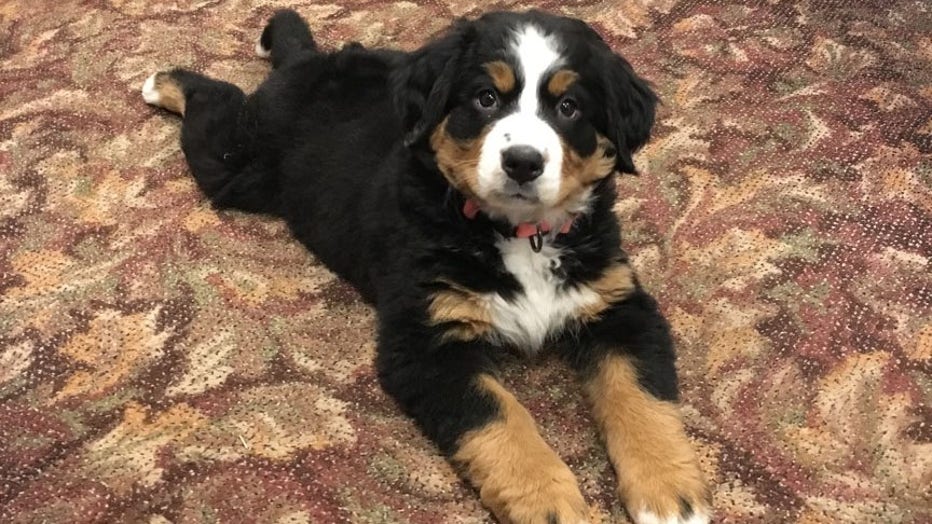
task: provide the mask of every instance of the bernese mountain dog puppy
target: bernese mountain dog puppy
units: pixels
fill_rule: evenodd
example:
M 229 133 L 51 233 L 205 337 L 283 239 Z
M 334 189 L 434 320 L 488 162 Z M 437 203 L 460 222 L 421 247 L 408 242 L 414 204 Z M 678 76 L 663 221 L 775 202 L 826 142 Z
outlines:
M 439 37 L 412 53 L 350 45 L 329 53 L 317 48 L 306 23 L 294 11 L 279 11 L 262 32 L 256 51 L 271 58 L 273 70 L 255 93 L 247 96 L 236 86 L 181 69 L 156 73 L 143 86 L 144 101 L 184 116 L 181 145 L 197 184 L 216 207 L 271 214 L 285 219 L 294 235 L 334 272 L 354 285 L 378 313 L 377 371 L 382 387 L 477 489 L 482 501 L 503 523 L 576 523 L 589 521 L 589 509 L 572 472 L 538 432 L 534 420 L 498 378 L 503 351 L 557 351 L 579 374 L 617 475 L 618 493 L 637 523 L 708 523 L 711 509 L 709 493 L 677 407 L 677 382 L 670 331 L 656 304 L 639 283 L 620 244 L 613 172 L 635 173 L 632 155 L 649 137 L 658 100 L 645 81 L 584 22 L 535 11 L 521 13 L 493 12 L 474 20 L 460 20 Z

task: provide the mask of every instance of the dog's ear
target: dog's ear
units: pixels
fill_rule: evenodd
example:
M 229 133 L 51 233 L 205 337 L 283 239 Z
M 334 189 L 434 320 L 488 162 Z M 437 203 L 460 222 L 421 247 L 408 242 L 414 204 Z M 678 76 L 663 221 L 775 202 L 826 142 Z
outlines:
M 607 136 L 617 148 L 616 169 L 621 172 L 637 174 L 633 161 L 633 154 L 648 141 L 654 122 L 656 106 L 659 100 L 646 82 L 635 74 L 630 64 L 624 59 L 606 48 L 602 55 L 602 80 Z
M 405 145 L 413 145 L 423 140 L 431 129 L 438 125 L 446 112 L 451 90 L 460 67 L 463 55 L 474 37 L 475 28 L 473 22 L 464 19 L 456 21 L 446 33 L 404 58 L 402 64 L 392 73 L 391 84 L 396 109 L 401 119 L 403 127 Z

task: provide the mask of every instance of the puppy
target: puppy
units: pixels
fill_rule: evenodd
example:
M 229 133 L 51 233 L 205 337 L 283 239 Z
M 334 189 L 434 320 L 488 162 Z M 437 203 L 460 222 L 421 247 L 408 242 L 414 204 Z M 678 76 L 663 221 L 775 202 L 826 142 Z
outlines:
M 254 94 L 247 96 L 236 86 L 179 69 L 154 74 L 143 85 L 144 101 L 184 116 L 181 144 L 197 184 L 215 206 L 276 215 L 287 221 L 294 235 L 334 272 L 353 284 L 378 313 L 377 370 L 381 385 L 476 488 L 484 504 L 504 523 L 586 523 L 590 512 L 571 471 L 540 435 L 530 414 L 500 382 L 496 364 L 506 349 L 533 355 L 544 349 L 557 352 L 579 373 L 618 478 L 618 492 L 636 523 L 702 523 L 710 520 L 709 494 L 677 408 L 677 381 L 670 332 L 653 299 L 641 287 L 620 244 L 619 224 L 612 210 L 616 195 L 613 172 L 635 173 L 632 155 L 649 138 L 657 99 L 645 82 L 585 23 L 536 11 L 518 13 L 497 12 L 457 22 L 443 35 L 410 54 L 349 44 L 337 52 L 319 51 L 305 22 L 293 11 L 277 12 L 257 43 L 258 54 L 270 57 L 274 69 Z

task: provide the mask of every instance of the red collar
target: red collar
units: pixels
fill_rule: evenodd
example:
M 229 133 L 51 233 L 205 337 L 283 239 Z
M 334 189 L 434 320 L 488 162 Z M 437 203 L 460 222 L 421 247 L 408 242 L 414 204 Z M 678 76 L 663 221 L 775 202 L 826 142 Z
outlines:
M 542 246 L 542 235 L 550 232 L 554 229 L 547 220 L 536 223 L 528 222 L 519 223 L 514 230 L 514 236 L 518 238 L 526 238 L 530 239 L 532 248 L 535 252 L 539 252 Z M 474 199 L 467 199 L 464 204 L 462 212 L 468 219 L 475 219 L 480 210 L 479 204 Z M 563 224 L 558 228 L 558 234 L 565 234 L 570 231 L 575 221 L 575 216 Z

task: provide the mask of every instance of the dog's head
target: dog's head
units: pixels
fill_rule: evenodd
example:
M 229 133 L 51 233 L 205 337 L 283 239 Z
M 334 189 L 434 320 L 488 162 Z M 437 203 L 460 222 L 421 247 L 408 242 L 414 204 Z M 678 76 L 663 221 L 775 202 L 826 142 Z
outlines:
M 554 224 L 586 209 L 595 186 L 615 171 L 635 173 L 632 155 L 647 140 L 654 121 L 656 96 L 625 59 L 615 54 L 589 26 L 578 20 L 533 11 L 525 13 L 490 13 L 474 21 L 458 20 L 446 34 L 412 54 L 393 79 L 397 107 L 402 117 L 407 143 L 412 147 L 429 149 L 441 172 L 456 189 L 477 202 L 488 214 L 514 222 L 547 220 Z

